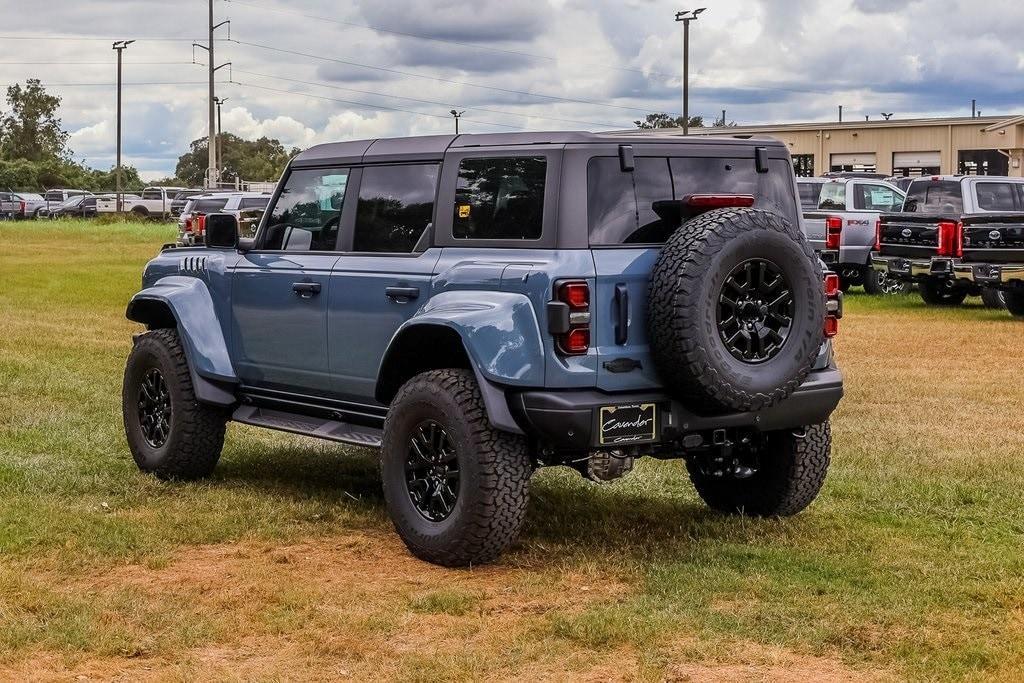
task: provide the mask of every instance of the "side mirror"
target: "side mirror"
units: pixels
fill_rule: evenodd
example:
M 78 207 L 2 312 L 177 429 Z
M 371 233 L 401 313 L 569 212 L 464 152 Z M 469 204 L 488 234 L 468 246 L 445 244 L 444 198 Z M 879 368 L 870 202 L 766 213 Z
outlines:
M 238 246 L 239 236 L 239 227 L 237 218 L 233 214 L 223 213 L 212 213 L 205 216 L 205 245 L 209 248 L 233 249 Z

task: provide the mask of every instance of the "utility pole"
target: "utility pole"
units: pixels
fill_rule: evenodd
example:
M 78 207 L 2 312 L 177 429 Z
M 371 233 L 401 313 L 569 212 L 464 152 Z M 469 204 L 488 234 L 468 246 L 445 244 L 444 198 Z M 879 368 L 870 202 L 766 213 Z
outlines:
M 216 155 L 215 126 L 215 72 L 231 62 L 215 66 L 214 33 L 216 29 L 230 23 L 229 19 L 214 25 L 214 17 L 213 0 L 208 0 L 208 45 L 193 43 L 193 47 L 198 47 L 208 52 L 208 76 L 209 80 L 208 107 L 208 163 L 207 176 L 205 185 L 209 188 L 215 187 L 218 179 L 219 172 Z
M 116 41 L 111 48 L 117 52 L 117 68 L 116 123 L 116 209 L 119 213 L 123 210 L 122 183 L 121 142 L 122 120 L 121 114 L 122 108 L 122 53 L 134 40 Z
M 689 25 L 691 21 L 696 20 L 699 14 L 707 10 L 705 8 L 701 8 L 691 11 L 687 10 L 677 12 L 675 16 L 675 22 L 683 22 L 683 66 L 682 89 L 682 98 L 683 136 L 688 135 L 689 125 L 688 102 L 688 91 L 689 87 L 688 82 Z
M 453 116 L 455 124 L 455 134 L 458 135 L 459 133 L 459 120 L 466 111 L 459 111 L 452 109 L 449 113 Z
M 217 124 L 217 155 L 216 166 L 219 172 L 223 170 L 223 144 L 221 120 L 221 105 L 230 98 L 219 98 L 215 97 Z
M 722 111 L 721 123 L 720 124 L 721 128 L 726 126 L 726 111 L 724 108 Z

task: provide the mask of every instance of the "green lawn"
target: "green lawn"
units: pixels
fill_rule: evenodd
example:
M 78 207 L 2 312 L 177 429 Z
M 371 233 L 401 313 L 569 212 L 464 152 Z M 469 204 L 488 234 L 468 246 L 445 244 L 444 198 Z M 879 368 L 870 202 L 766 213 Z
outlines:
M 1024 324 L 974 303 L 956 310 L 926 309 L 916 296 L 881 299 L 851 293 L 837 344 L 847 378 L 847 395 L 834 420 L 833 466 L 821 496 L 804 514 L 789 520 L 744 520 L 713 515 L 699 503 L 678 463 L 642 462 L 630 476 L 611 485 L 593 485 L 564 470 L 545 471 L 535 476 L 528 522 L 520 543 L 495 567 L 452 572 L 413 561 L 395 539 L 383 510 L 373 453 L 232 424 L 217 475 L 202 484 L 165 484 L 138 473 L 127 451 L 120 420 L 120 379 L 135 325 L 124 319 L 125 302 L 138 287 L 143 265 L 175 231 L 164 224 L 0 223 L 0 678 L 51 677 L 334 679 L 544 678 L 742 680 L 779 679 L 1019 680 L 1024 660 Z

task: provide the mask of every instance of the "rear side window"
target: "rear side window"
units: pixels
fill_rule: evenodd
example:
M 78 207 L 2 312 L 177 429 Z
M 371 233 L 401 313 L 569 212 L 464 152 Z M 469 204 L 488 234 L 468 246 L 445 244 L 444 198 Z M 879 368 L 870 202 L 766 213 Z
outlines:
M 846 210 L 846 183 L 829 182 L 824 184 L 821 189 L 817 209 L 836 210 L 842 211 Z
M 941 181 L 924 180 L 911 183 L 904 205 L 903 211 L 910 213 L 963 213 L 963 204 L 960 181 Z
M 438 175 L 438 164 L 412 165 L 369 167 L 364 169 L 360 186 L 353 246 L 354 252 L 411 253 L 432 220 Z
M 804 209 L 813 209 L 817 208 L 819 196 L 822 185 L 821 183 L 802 183 L 798 182 L 798 186 L 800 197 L 801 207 Z
M 225 207 L 228 200 L 227 198 L 213 198 L 209 199 L 201 199 L 195 202 L 191 210 L 195 213 L 207 214 L 221 211 Z
M 756 199 L 755 206 L 775 212 L 794 222 L 798 220 L 792 168 L 785 160 L 770 159 L 768 173 L 758 174 L 752 158 L 736 159 L 685 157 L 640 157 L 635 159 L 635 172 L 621 172 L 618 157 L 599 157 L 591 160 L 588 167 L 588 218 L 591 245 L 648 244 L 662 244 L 678 225 L 677 212 L 674 207 L 660 206 L 659 202 L 674 202 L 692 194 L 753 194 Z
M 64 201 L 64 196 L 63 192 L 57 191 L 48 191 L 45 196 L 46 201 L 51 202 L 60 202 Z
M 265 209 L 269 201 L 269 197 L 261 197 L 259 198 L 243 198 L 240 200 L 239 207 L 240 210 L 249 209 Z
M 986 211 L 1002 212 L 1006 210 L 1010 212 L 1020 210 L 1015 201 L 1016 190 L 1014 185 L 1009 183 L 985 182 L 979 182 L 976 186 L 976 190 L 979 208 Z
M 506 240 L 535 240 L 541 237 L 543 224 L 545 181 L 547 163 L 544 157 L 505 157 L 501 158 L 464 158 L 459 167 L 453 225 L 453 236 L 458 239 Z

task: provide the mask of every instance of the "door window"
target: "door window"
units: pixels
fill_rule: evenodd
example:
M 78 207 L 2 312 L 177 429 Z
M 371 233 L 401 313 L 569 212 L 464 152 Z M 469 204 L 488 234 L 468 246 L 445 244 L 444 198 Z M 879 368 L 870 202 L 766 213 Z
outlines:
M 506 240 L 535 240 L 541 237 L 543 225 L 545 182 L 547 163 L 544 157 L 506 157 L 502 158 L 466 158 L 460 163 L 454 211 L 453 234 L 456 239 Z
M 886 212 L 898 211 L 902 208 L 903 196 L 892 188 L 875 184 L 856 184 L 854 196 L 855 209 Z
M 368 167 L 364 169 L 360 185 L 353 245 L 354 252 L 396 253 L 412 253 L 432 220 L 439 168 L 437 164 Z
M 142 196 L 142 200 L 160 200 L 162 197 L 161 191 L 158 189 L 148 189 L 143 191 Z
M 292 251 L 331 251 L 336 249 L 341 214 L 349 173 L 348 169 L 297 169 L 290 172 L 284 186 L 270 210 L 261 244 L 261 249 Z
M 1019 210 L 1015 205 L 1015 186 L 1009 183 L 981 182 L 976 185 L 976 190 L 979 208 L 986 211 L 1002 212 Z

